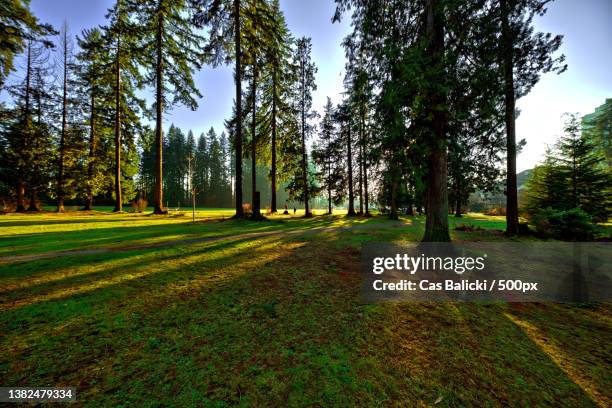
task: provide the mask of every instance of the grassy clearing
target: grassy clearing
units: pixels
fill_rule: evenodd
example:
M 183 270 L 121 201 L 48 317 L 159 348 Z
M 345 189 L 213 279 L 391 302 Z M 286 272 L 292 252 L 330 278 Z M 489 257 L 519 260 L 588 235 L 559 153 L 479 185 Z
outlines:
M 303 405 L 364 406 L 394 405 L 401 406 L 611 406 L 612 384 L 609 374 L 612 357 L 612 309 L 607 305 L 576 306 L 552 304 L 361 304 L 359 297 L 359 253 L 362 242 L 370 240 L 399 241 L 420 239 L 424 220 L 418 217 L 392 222 L 381 217 L 348 219 L 341 214 L 307 219 L 275 215 L 268 222 L 216 221 L 211 220 L 232 213 L 227 210 L 199 211 L 196 224 L 189 215 L 156 216 L 102 212 L 0 216 L 0 385 L 77 386 L 79 406 L 299 406 Z M 452 231 L 456 240 L 502 240 L 503 219 L 472 214 L 450 223 L 477 225 L 484 230 L 475 232 Z M 116 251 L 14 262 L 10 256 L 82 249 L 116 247 Z M 165 246 L 120 250 L 161 241 L 169 243 Z M 199 237 L 216 238 L 209 241 L 184 241 Z M 250 232 L 274 234 L 244 236 Z

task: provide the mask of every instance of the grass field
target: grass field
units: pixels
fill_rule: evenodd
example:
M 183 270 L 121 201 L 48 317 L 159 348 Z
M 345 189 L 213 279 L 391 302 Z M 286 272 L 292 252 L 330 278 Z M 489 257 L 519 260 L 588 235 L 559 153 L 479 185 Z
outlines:
M 189 212 L 158 216 L 131 213 L 113 214 L 106 207 L 90 212 L 0 215 L 0 386 L 76 386 L 78 405 L 93 406 L 382 406 L 612 406 L 612 308 L 608 305 L 436 303 L 392 303 L 364 304 L 360 301 L 359 260 L 363 241 L 415 241 L 422 236 L 424 217 L 409 217 L 394 223 L 381 216 L 348 219 L 341 214 L 304 219 L 297 216 L 275 216 L 264 222 L 231 221 L 232 210 L 197 210 L 195 224 Z M 504 218 L 472 215 L 451 220 L 454 240 L 503 240 Z M 456 231 L 453 226 L 463 224 L 481 227 L 473 232 Z

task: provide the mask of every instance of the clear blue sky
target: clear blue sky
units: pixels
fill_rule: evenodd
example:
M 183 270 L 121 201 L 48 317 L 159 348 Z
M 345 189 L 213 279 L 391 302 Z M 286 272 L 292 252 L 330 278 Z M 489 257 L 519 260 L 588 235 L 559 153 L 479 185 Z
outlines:
M 542 157 L 547 143 L 552 143 L 561 132 L 561 114 L 567 112 L 590 113 L 608 97 L 612 97 L 612 42 L 612 0 L 558 0 L 550 4 L 548 14 L 535 22 L 539 30 L 565 35 L 562 51 L 566 56 L 569 69 L 563 75 L 546 75 L 529 95 L 519 100 L 518 104 L 521 114 L 517 121 L 517 137 L 527 139 L 527 146 L 518 159 L 518 171 L 530 168 Z M 295 36 L 312 36 L 314 60 L 319 70 L 316 78 L 318 87 L 314 97 L 314 108 L 321 110 L 327 95 L 335 102 L 339 101 L 342 88 L 342 72 L 344 68 L 344 51 L 340 46 L 341 39 L 350 31 L 348 15 L 341 24 L 331 24 L 331 17 L 335 8 L 333 0 L 280 0 L 289 27 Z M 198 111 L 194 112 L 179 106 L 166 114 L 164 122 L 166 128 L 172 123 L 186 131 L 190 129 L 197 135 L 213 126 L 218 131 L 223 130 L 223 121 L 230 115 L 234 93 L 232 78 L 232 67 L 223 67 L 217 69 L 205 68 L 196 75 L 196 82 L 203 95 Z M 68 20 L 72 34 L 77 34 L 83 29 L 104 23 L 105 12 L 115 0 L 31 0 L 31 9 L 41 20 L 59 27 L 64 19 Z

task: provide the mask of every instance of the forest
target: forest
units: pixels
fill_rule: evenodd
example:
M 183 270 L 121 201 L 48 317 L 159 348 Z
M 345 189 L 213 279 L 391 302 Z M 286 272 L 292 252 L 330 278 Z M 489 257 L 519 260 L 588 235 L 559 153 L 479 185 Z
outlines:
M 574 62 L 564 55 L 565 32 L 542 32 L 536 22 L 552 8 L 569 6 L 550 0 L 328 0 L 334 9 L 325 22 L 331 26 L 349 22 L 350 30 L 336 47 L 344 58 L 340 97 L 316 82 L 325 61 L 315 58 L 318 42 L 293 32 L 285 15 L 289 2 L 278 0 L 109 0 L 103 23 L 74 32 L 68 20 L 55 27 L 33 12 L 35 0 L 0 0 L 0 347 L 0 387 L 76 387 L 78 406 L 604 406 L 612 404 L 609 301 L 515 301 L 368 302 L 363 293 L 364 254 L 378 244 L 411 245 L 482 242 L 533 247 L 545 243 L 575 250 L 583 243 L 607 250 L 612 233 L 612 97 L 601 101 L 588 112 L 568 112 L 558 119 L 563 131 L 556 138 L 533 168 L 523 170 L 518 156 L 532 147 L 517 129 L 518 101 L 529 96 L 543 78 L 564 78 Z M 195 80 L 204 69 L 232 69 L 232 111 L 219 125 L 201 121 L 197 127 L 176 120 L 172 109 L 210 107 L 219 101 Z M 574 268 L 597 268 L 602 289 L 612 282 L 609 264 L 577 252 Z M 551 266 L 540 263 L 531 276 L 542 280 Z M 325 105 L 315 106 L 316 91 L 325 92 Z

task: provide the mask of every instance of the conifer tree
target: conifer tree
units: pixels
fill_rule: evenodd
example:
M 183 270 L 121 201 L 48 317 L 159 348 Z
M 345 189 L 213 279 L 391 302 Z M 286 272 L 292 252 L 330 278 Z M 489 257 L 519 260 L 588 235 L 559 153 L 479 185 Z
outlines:
M 0 3 L 0 32 L 2 32 L 2 39 L 0 42 L 0 91 L 4 86 L 5 80 L 10 72 L 14 70 L 14 57 L 32 46 L 33 43 L 42 42 L 44 46 L 49 47 L 53 44 L 45 38 L 54 33 L 54 29 L 49 24 L 41 24 L 38 20 L 31 12 L 29 8 L 29 1 L 25 0 L 12 0 Z
M 300 150 L 301 158 L 301 184 L 301 196 L 303 200 L 305 209 L 305 217 L 312 216 L 309 209 L 309 188 L 311 184 L 309 174 L 308 162 L 306 146 L 306 141 L 312 132 L 313 128 L 311 120 L 316 117 L 316 113 L 312 109 L 312 92 L 317 89 L 315 81 L 315 76 L 317 69 L 312 59 L 311 55 L 312 47 L 310 38 L 302 37 L 297 40 L 293 58 L 297 71 L 297 80 L 295 92 L 295 102 L 299 112 L 299 126 L 301 142 Z
M 155 86 L 156 145 L 156 177 L 154 203 L 154 214 L 166 214 L 163 203 L 163 171 L 162 167 L 163 143 L 163 111 L 178 102 L 194 110 L 198 107 L 195 97 L 202 97 L 193 80 L 193 69 L 199 69 L 204 56 L 203 51 L 204 38 L 192 29 L 193 17 L 197 10 L 193 2 L 184 0 L 134 0 L 135 4 L 134 12 L 140 26 L 142 39 L 141 46 L 144 66 L 146 70 L 144 81 Z
M 47 39 L 47 35 L 58 34 L 50 27 L 46 26 L 28 34 L 25 56 L 25 77 L 21 83 L 9 88 L 9 93 L 18 100 L 18 108 L 8 134 L 9 147 L 7 151 L 11 165 L 7 173 L 15 173 L 12 179 L 17 181 L 17 212 L 25 211 L 25 190 L 29 169 L 33 169 L 38 163 L 33 163 L 33 157 L 37 135 L 36 125 L 34 118 L 34 98 L 37 93 L 40 102 L 49 90 L 45 85 L 46 79 L 50 74 L 49 61 L 49 50 L 54 47 L 53 43 Z M 38 87 L 33 86 L 38 80 Z
M 562 43 L 562 36 L 554 36 L 534 31 L 532 24 L 534 16 L 543 15 L 546 11 L 546 5 L 551 0 L 499 0 L 497 9 L 490 20 L 493 22 L 500 21 L 493 29 L 491 34 L 497 38 L 497 32 L 501 32 L 501 46 L 498 52 L 504 86 L 505 105 L 505 119 L 507 138 L 506 150 L 507 156 L 507 171 L 506 194 L 507 198 L 506 221 L 506 234 L 511 235 L 518 234 L 518 200 L 516 176 L 516 161 L 517 147 L 515 125 L 515 100 L 528 93 L 539 80 L 541 74 L 552 71 L 559 73 L 563 72 L 567 67 L 563 64 L 564 56 L 553 59 L 552 54 L 556 52 Z M 495 13 L 499 16 L 497 20 Z
M 67 161 L 70 148 L 75 146 L 70 141 L 74 129 L 69 128 L 69 115 L 73 115 L 75 111 L 68 111 L 73 107 L 71 98 L 69 98 L 69 86 L 73 83 L 74 73 L 74 45 L 70 35 L 67 21 L 64 22 L 59 35 L 58 49 L 59 53 L 57 61 L 60 70 L 59 74 L 61 78 L 61 125 L 58 149 L 58 161 L 56 177 L 56 190 L 57 212 L 64 212 L 64 201 L 66 193 L 67 169 Z
M 295 113 L 290 104 L 291 87 L 293 83 L 293 79 L 290 65 L 291 49 L 293 42 L 278 0 L 274 0 L 271 5 L 270 16 L 270 31 L 269 40 L 264 49 L 264 70 L 261 81 L 261 105 L 260 110 L 262 118 L 260 125 L 260 133 L 271 136 L 265 138 L 264 142 L 269 142 L 270 150 L 270 174 L 271 192 L 270 211 L 273 213 L 277 212 L 277 183 L 286 179 L 286 177 L 279 177 L 278 169 L 282 159 L 278 160 L 279 147 L 286 143 L 286 139 L 296 137 L 291 133 L 294 129 Z
M 108 64 L 108 54 L 105 49 L 101 29 L 96 28 L 82 31 L 82 37 L 77 39 L 81 52 L 76 56 L 79 60 L 79 68 L 78 73 L 81 86 L 89 98 L 88 108 L 89 118 L 89 149 L 87 163 L 86 200 L 84 210 L 92 210 L 94 197 L 101 189 L 105 172 L 101 165 L 104 157 L 100 147 L 102 136 L 108 129 L 108 122 L 105 117 L 105 107 L 110 103 L 110 95 L 109 90 L 110 78 L 105 69 L 106 64 Z
M 329 97 L 328 97 L 320 124 L 319 135 L 319 142 L 313 150 L 313 158 L 319 169 L 319 179 L 322 180 L 322 189 L 326 191 L 328 204 L 328 214 L 332 214 L 332 203 L 338 204 L 344 199 L 343 188 L 344 177 L 343 160 L 344 147 L 342 138 L 338 136 L 335 126 L 335 110 Z
M 135 89 L 140 86 L 142 80 L 139 69 L 139 62 L 143 62 L 142 57 L 142 50 L 139 43 L 141 33 L 140 28 L 130 17 L 138 10 L 138 4 L 130 0 L 116 0 L 114 6 L 108 10 L 106 17 L 110 20 L 108 26 L 104 28 L 104 36 L 105 48 L 108 54 L 108 61 L 105 67 L 106 73 L 112 77 L 110 83 L 113 91 L 114 135 L 114 189 L 115 203 L 114 212 L 122 212 L 123 198 L 122 180 L 126 175 L 122 169 L 122 163 L 125 159 L 122 154 L 126 147 L 124 144 L 129 144 L 140 125 L 139 120 L 133 121 L 144 109 L 144 100 L 139 99 L 135 93 Z
M 232 126 L 231 137 L 233 141 L 234 159 L 234 189 L 235 217 L 240 218 L 244 217 L 243 204 L 243 168 L 242 164 L 243 148 L 243 114 L 242 89 L 243 71 L 242 31 L 244 22 L 243 13 L 243 4 L 241 0 L 190 0 L 197 10 L 195 21 L 199 27 L 207 27 L 209 34 L 209 41 L 205 51 L 210 62 L 215 66 L 235 60 L 234 78 L 235 88 L 235 99 L 234 103 L 235 109 L 233 119 L 229 122 Z

